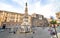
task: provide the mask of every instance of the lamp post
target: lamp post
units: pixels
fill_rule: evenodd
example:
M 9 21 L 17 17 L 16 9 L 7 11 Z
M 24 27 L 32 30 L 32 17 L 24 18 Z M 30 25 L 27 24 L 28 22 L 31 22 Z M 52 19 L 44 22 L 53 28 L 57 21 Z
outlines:
M 57 22 L 55 21 L 57 20 L 53 20 L 49 23 L 52 24 L 55 31 L 56 37 L 57 38 L 58 38 L 56 27 Z
M 57 33 L 55 24 L 54 23 L 54 28 L 56 35 L 57 38 L 58 38 L 58 37 Z

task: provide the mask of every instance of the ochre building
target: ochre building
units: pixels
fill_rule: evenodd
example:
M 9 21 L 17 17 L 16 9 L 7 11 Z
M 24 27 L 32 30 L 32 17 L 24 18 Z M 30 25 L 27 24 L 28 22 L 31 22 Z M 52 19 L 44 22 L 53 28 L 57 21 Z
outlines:
M 56 14 L 56 18 L 58 19 L 56 19 L 59 24 L 60 22 L 60 12 L 57 12 Z
M 0 9 L 0 26 L 2 22 L 17 22 L 22 23 L 23 19 L 23 16 L 24 14 L 17 13 L 5 11 L 1 11 Z

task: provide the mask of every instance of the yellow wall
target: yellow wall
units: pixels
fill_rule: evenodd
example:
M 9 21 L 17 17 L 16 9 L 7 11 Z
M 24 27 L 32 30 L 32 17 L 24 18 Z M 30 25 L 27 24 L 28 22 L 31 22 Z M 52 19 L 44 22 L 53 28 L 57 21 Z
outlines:
M 13 12 L 3 11 L 0 10 L 0 24 L 6 20 L 6 22 L 17 22 L 22 23 L 23 22 L 23 18 L 24 14 L 17 13 Z M 30 21 L 28 22 L 32 24 L 32 18 L 29 14 L 28 18 L 29 17 L 28 21 Z
M 24 14 L 17 13 L 5 11 L 0 11 L 0 24 L 6 20 L 6 22 L 12 22 L 10 21 L 14 22 L 18 22 L 22 23 L 23 19 L 23 16 Z
M 57 18 L 60 18 L 60 12 L 57 12 L 56 15 Z

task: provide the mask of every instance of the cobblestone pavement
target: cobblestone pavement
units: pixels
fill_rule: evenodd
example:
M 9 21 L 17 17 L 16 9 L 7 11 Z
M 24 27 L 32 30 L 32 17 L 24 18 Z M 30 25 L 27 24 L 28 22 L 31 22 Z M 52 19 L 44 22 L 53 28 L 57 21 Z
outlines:
M 18 34 L 9 33 L 9 31 L 5 30 L 4 32 L 0 32 L 0 38 L 51 38 L 51 37 L 48 31 L 48 28 L 44 28 L 44 29 L 40 27 L 35 27 L 35 33 L 34 34 L 32 33 L 16 33 Z

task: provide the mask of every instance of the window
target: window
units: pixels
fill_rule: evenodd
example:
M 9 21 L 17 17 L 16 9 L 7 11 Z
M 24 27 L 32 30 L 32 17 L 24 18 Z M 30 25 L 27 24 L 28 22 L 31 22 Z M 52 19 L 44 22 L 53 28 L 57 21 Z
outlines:
M 38 18 L 41 20 L 42 20 L 42 18 Z
M 39 16 L 39 19 L 42 20 L 42 16 Z
M 28 22 L 28 19 L 23 19 L 23 21 Z
M 28 22 L 28 20 L 25 20 L 25 22 Z
M 58 18 L 59 20 L 60 18 L 60 17 Z
M 10 19 L 11 22 L 14 22 L 15 21 L 15 17 L 11 16 Z

